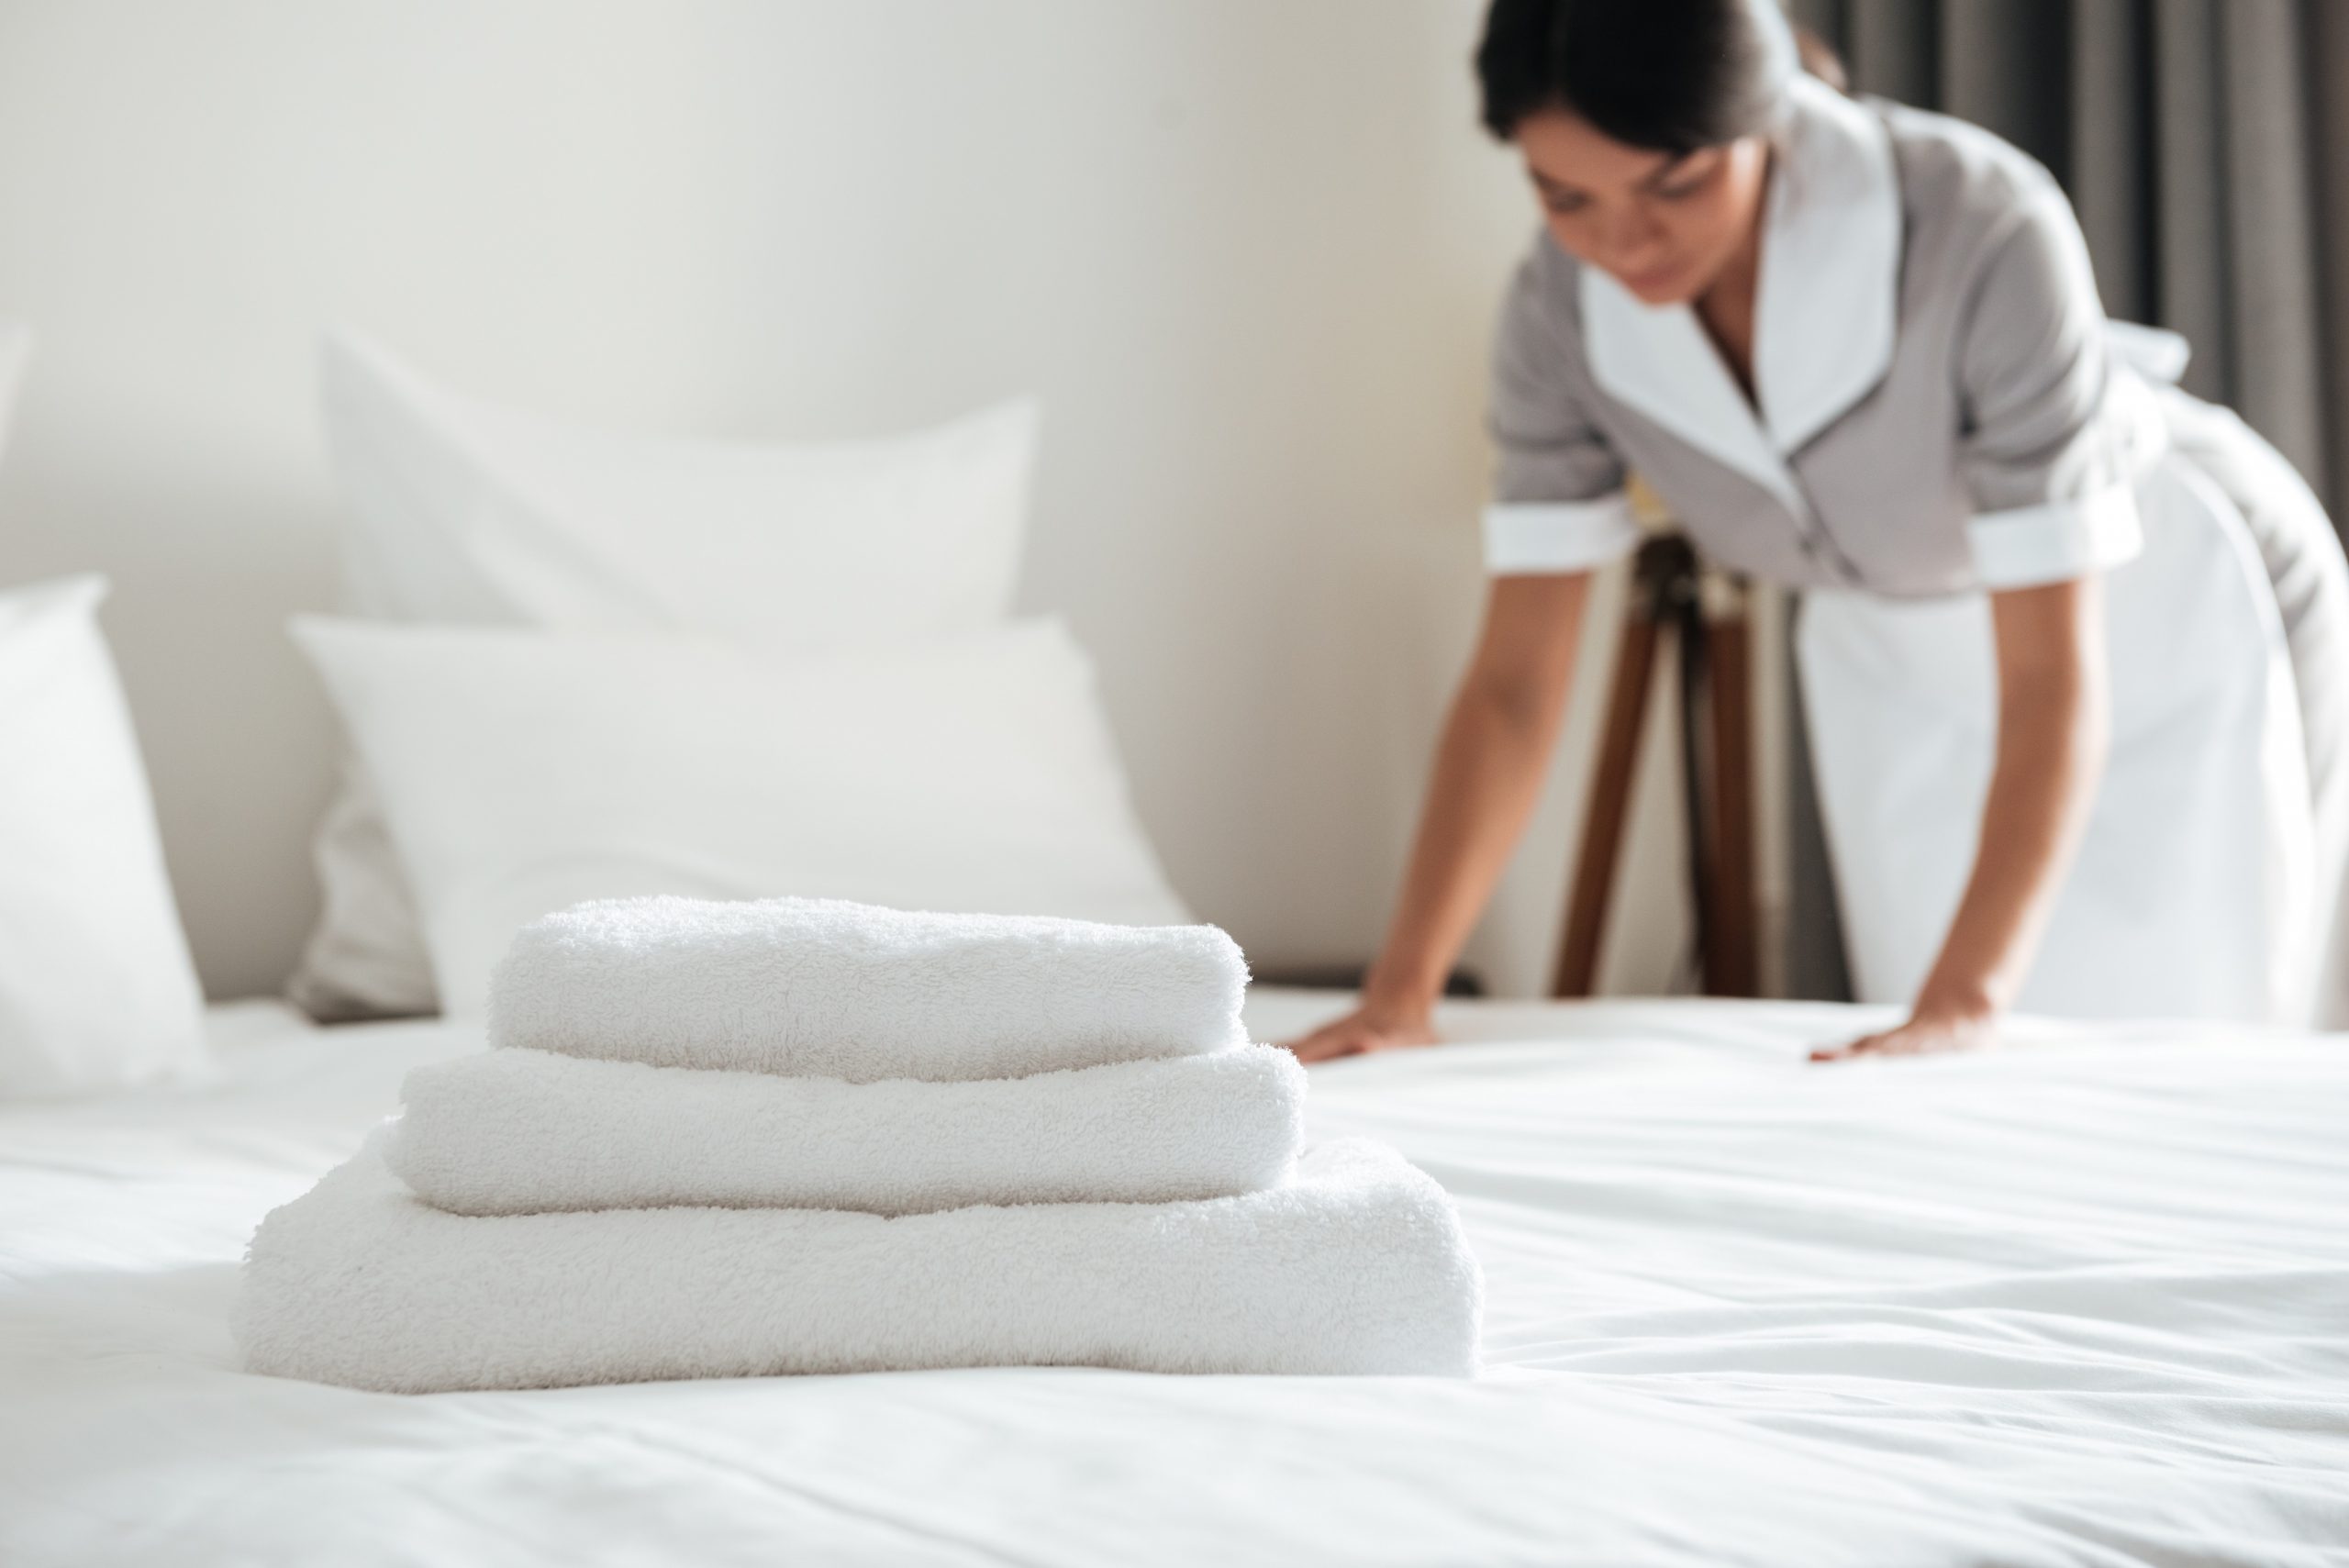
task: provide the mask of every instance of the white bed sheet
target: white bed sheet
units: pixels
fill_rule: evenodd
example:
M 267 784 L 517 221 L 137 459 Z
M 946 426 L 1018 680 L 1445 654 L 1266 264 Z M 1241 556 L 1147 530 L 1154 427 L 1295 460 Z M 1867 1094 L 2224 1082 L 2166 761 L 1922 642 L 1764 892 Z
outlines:
M 1386 1136 L 1454 1191 L 1488 1276 L 1487 1373 L 1476 1381 L 1161 1378 L 1090 1371 L 990 1371 L 662 1385 L 522 1394 L 388 1397 L 239 1373 L 226 1331 L 238 1254 L 254 1222 L 355 1147 L 411 1063 L 477 1048 L 478 1037 L 434 1024 L 312 1030 L 269 1006 L 216 1010 L 217 1083 L 50 1108 L 0 1107 L 0 1563 L 141 1563 L 1607 1564 L 2310 1563 L 2349 1559 L 2349 1040 L 2150 1027 L 2050 1032 L 2052 1044 L 1977 1057 L 1810 1069 L 1799 1054 L 1876 1017 L 1854 1008 L 1682 1002 L 1454 1008 L 1447 1026 L 1480 1041 L 1315 1069 L 1313 1129 Z M 1259 1036 L 1276 1036 L 1331 1006 L 1330 997 L 1260 992 L 1250 1004 Z

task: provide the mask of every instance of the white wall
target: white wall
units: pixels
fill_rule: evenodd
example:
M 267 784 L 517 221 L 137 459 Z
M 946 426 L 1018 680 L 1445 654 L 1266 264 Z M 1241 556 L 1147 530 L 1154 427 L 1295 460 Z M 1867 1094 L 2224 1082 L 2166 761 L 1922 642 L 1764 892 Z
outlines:
M 815 438 L 889 430 L 1033 389 L 1048 408 L 1041 505 L 1022 600 L 1064 612 L 1097 655 L 1144 814 L 1183 892 L 1265 964 L 1366 955 L 1384 919 L 1441 705 L 1474 624 L 1482 367 L 1495 291 L 1534 220 L 1510 159 L 1475 132 L 1467 65 L 1476 0 L 6 0 L 0 20 L 0 316 L 30 319 L 42 340 L 0 479 L 0 584 L 95 566 L 118 585 L 107 617 L 147 749 L 174 876 L 201 970 L 216 995 L 274 990 L 313 913 L 306 835 L 328 788 L 332 718 L 282 635 L 286 614 L 332 601 L 332 499 L 309 404 L 312 342 L 323 323 L 357 322 L 460 387 L 586 417 L 720 434 Z M 1544 964 L 1581 765 L 1572 762 L 1478 951 L 1506 982 L 1531 984 Z M 1661 984 L 1679 942 L 1668 793 L 1650 791 L 1633 858 L 1630 920 L 1608 969 L 1617 988 Z

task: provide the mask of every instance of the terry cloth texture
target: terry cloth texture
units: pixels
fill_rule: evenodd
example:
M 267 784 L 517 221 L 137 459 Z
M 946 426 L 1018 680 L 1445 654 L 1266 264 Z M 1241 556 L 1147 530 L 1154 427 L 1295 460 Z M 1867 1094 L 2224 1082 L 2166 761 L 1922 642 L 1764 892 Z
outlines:
M 1214 926 L 1137 927 L 1046 917 L 905 912 L 835 900 L 709 901 L 660 897 L 584 903 L 525 926 L 492 979 L 488 1025 L 494 1044 L 659 1065 L 814 1076 L 864 1083 L 891 1078 L 963 1080 L 1009 1077 L 1148 1058 L 1201 1053 L 1247 1042 L 1239 1014 L 1248 972 L 1239 946 Z
M 357 1157 L 264 1221 L 250 1246 L 236 1330 L 250 1370 L 387 1392 L 524 1388 L 686 1377 L 1001 1365 L 1074 1364 L 1186 1373 L 1464 1374 L 1474 1370 L 1482 1283 L 1449 1199 L 1434 1181 L 1375 1141 L 1346 1140 L 1308 1150 L 1289 1184 L 1244 1195 L 1172 1204 L 1067 1204 L 973 1207 L 894 1218 L 841 1210 L 701 1207 L 482 1218 L 448 1215 L 417 1199 L 384 1165 L 380 1130 Z
M 584 1060 L 529 1050 L 497 1050 L 413 1069 L 384 1151 L 389 1168 L 426 1201 L 455 1214 L 489 1215 L 688 1205 L 829 1207 L 901 1215 L 977 1205 L 1097 1201 L 1160 1202 L 1230 1195 L 1279 1184 L 1290 1170 L 1301 1138 L 1306 1073 L 1288 1051 L 1251 1044 L 1207 1053 L 970 1083 L 888 1080 L 866 1084 Z

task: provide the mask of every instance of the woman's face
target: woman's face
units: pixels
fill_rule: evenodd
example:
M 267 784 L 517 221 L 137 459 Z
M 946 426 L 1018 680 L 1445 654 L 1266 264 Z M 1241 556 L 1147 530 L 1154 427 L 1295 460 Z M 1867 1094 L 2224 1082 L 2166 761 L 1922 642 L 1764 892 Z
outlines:
M 1515 138 L 1557 244 L 1575 258 L 1606 272 L 1652 306 L 1687 303 L 1698 297 L 1754 232 L 1768 168 L 1768 143 L 1757 136 L 1678 156 L 1616 142 L 1568 110 L 1550 107 L 1521 122 Z

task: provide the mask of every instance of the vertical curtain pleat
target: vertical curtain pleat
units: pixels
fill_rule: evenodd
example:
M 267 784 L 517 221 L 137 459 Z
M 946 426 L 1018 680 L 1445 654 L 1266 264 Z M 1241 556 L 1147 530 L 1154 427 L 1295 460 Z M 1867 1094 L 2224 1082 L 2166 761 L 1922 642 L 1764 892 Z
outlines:
M 2068 177 L 2068 135 L 2070 31 L 2065 7 L 2040 0 L 1961 0 L 1940 7 L 1940 108 L 1991 130 L 2045 163 L 2060 181 Z
M 2149 110 L 2149 18 L 2144 0 L 2075 0 L 2070 64 L 2069 185 L 2089 247 L 2100 292 L 2109 314 L 2122 319 L 2144 322 L 2154 314 L 2151 132 Z
M 2328 496 L 2337 528 L 2349 511 L 2349 6 L 2337 0 L 2317 0 L 2303 7 L 2303 94 L 2308 105 L 2318 279 L 2317 320 L 2310 337 L 2322 347 L 2319 359 L 2324 410 L 2322 428 L 2329 459 L 2326 484 L 2318 488 Z
M 2226 210 L 2220 188 L 2222 162 L 2220 140 L 2222 73 L 2215 68 L 2220 43 L 2215 0 L 2155 0 L 2154 153 L 2157 172 L 2156 313 L 2158 321 L 2185 334 L 2195 349 L 2184 383 L 2197 395 L 2223 401 L 2233 380 L 2226 307 L 2228 251 L 2213 233 Z M 2177 221 L 2186 212 L 2202 215 L 2198 224 Z
M 2281 0 L 2233 0 L 2221 8 L 2225 206 L 2205 228 L 2214 244 L 2226 249 L 2232 378 L 2227 400 L 2286 455 L 2321 495 L 2327 479 L 2317 326 L 2319 317 L 2310 138 L 2299 64 L 2300 28 L 2295 6 Z
M 1936 0 L 1848 0 L 1845 21 L 1847 35 L 1839 42 L 1856 89 L 1921 106 L 1939 106 L 1939 5 Z M 1954 0 L 1962 7 L 1972 0 Z

